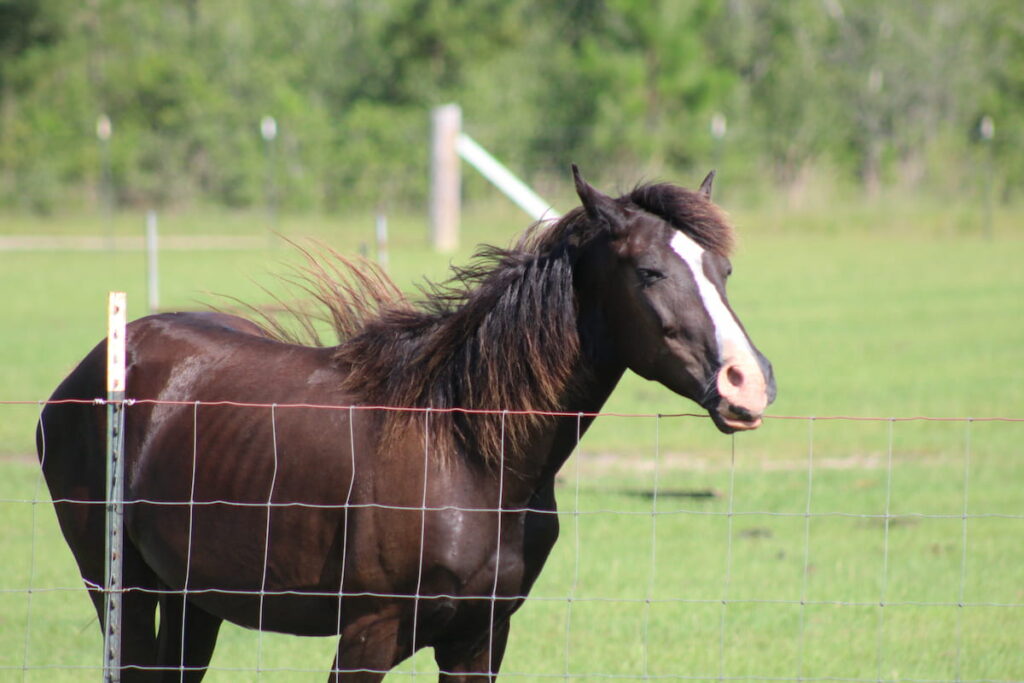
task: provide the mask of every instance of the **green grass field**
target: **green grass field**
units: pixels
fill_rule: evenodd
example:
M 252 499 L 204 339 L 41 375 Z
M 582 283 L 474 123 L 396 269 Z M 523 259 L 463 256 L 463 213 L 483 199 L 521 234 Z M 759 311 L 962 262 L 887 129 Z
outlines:
M 562 537 L 531 598 L 515 618 L 503 678 L 605 680 L 764 678 L 947 681 L 1007 681 L 1024 679 L 1024 422 L 787 420 L 782 416 L 941 417 L 1024 416 L 1024 212 L 998 213 L 993 240 L 979 239 L 962 209 L 854 208 L 838 220 L 833 213 L 742 212 L 734 215 L 742 235 L 729 297 L 758 347 L 774 362 L 780 394 L 763 429 L 725 438 L 704 418 L 601 418 L 561 477 Z M 0 580 L 0 680 L 74 681 L 99 679 L 100 635 L 31 456 L 36 405 L 0 405 L 0 545 L 6 558 Z M 39 401 L 104 334 L 105 294 L 110 289 L 127 289 L 131 318 L 144 313 L 144 257 L 139 251 L 0 251 L 0 321 L 0 401 Z M 195 308 L 214 292 L 258 300 L 277 262 L 294 258 L 286 247 L 165 252 L 161 255 L 162 307 Z M 256 633 L 225 626 L 208 680 L 321 681 L 331 660 L 332 641 Z M 466 248 L 449 258 L 424 247 L 424 228 L 417 218 L 392 218 L 392 271 L 403 286 L 464 260 L 474 241 L 505 243 L 526 223 L 509 210 L 488 206 L 466 212 Z M 696 413 L 693 404 L 629 375 L 605 408 L 609 413 Z M 278 227 L 289 237 L 312 235 L 349 252 L 373 237 L 371 215 L 344 220 L 290 219 Z M 263 216 L 165 216 L 163 234 L 264 235 Z M 96 219 L 59 222 L 0 217 L 0 234 L 103 234 L 107 227 Z M 429 652 L 423 652 L 390 677 L 394 680 L 437 675 Z M 122 216 L 111 229 L 118 238 L 138 232 L 140 216 Z

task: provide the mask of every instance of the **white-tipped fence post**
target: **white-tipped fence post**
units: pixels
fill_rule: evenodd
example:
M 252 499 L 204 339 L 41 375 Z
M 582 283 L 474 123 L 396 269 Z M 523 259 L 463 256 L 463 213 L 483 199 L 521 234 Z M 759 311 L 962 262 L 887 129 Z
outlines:
M 434 108 L 432 115 L 431 167 L 430 174 L 430 210 L 431 242 L 434 248 L 441 251 L 451 251 L 457 248 L 459 239 L 460 204 L 460 163 L 457 147 L 461 126 L 461 108 L 454 103 Z
M 386 215 L 382 212 L 377 212 L 375 219 L 375 230 L 376 252 L 377 260 L 382 269 L 386 272 L 389 268 L 388 224 Z
M 119 683 L 121 676 L 122 597 L 123 593 L 122 558 L 123 544 L 123 489 L 124 465 L 122 456 L 123 444 L 125 377 L 126 294 L 122 292 L 110 292 L 108 304 L 107 372 L 107 449 L 106 552 L 104 587 L 105 595 L 104 638 L 104 682 Z
M 148 210 L 146 218 L 146 241 L 147 263 L 147 296 L 148 312 L 152 314 L 157 312 L 159 305 L 158 245 L 157 222 L 157 213 L 153 210 Z

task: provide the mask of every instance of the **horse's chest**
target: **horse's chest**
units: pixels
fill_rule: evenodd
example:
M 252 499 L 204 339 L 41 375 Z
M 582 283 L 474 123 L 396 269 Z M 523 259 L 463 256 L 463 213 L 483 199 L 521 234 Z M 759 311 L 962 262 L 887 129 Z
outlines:
M 458 585 L 453 586 L 460 595 L 490 595 L 496 591 L 502 594 L 511 594 L 517 591 L 524 572 L 525 560 L 523 552 L 524 513 L 499 513 L 478 509 L 445 510 L 429 539 L 432 543 L 424 549 L 430 556 L 430 565 L 445 573 L 450 573 Z
M 557 516 L 546 512 L 521 509 L 499 515 L 492 511 L 450 510 L 441 521 L 442 531 L 428 540 L 434 542 L 425 549 L 431 557 L 430 566 L 437 568 L 440 575 L 453 578 L 457 584 L 451 586 L 457 594 L 465 597 L 490 596 L 510 597 L 525 596 L 540 572 L 557 537 L 558 531 Z

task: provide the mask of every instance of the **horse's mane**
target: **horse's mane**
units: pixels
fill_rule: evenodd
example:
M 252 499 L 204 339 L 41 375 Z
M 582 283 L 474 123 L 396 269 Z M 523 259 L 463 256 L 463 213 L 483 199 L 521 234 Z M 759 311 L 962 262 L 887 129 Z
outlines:
M 345 387 L 368 405 L 431 408 L 430 416 L 402 411 L 385 413 L 382 445 L 386 448 L 418 423 L 429 451 L 441 454 L 459 450 L 492 466 L 519 449 L 533 429 L 546 419 L 541 413 L 555 410 L 579 358 L 579 341 L 572 268 L 574 251 L 559 226 L 537 226 L 529 230 L 513 248 L 481 247 L 468 267 L 454 268 L 452 277 L 444 283 L 423 285 L 419 306 L 389 306 L 365 323 L 361 331 L 335 347 L 334 359 L 347 368 Z M 483 414 L 465 411 L 497 411 Z
M 580 207 L 553 223 L 533 224 L 510 249 L 484 245 L 467 267 L 454 267 L 449 281 L 421 285 L 421 300 L 415 304 L 406 299 L 381 269 L 370 262 L 355 263 L 330 250 L 325 260 L 304 249 L 307 264 L 292 279 L 327 311 L 318 313 L 304 305 L 288 305 L 288 312 L 300 322 L 298 335 L 263 313 L 260 322 L 269 335 L 290 342 L 320 344 L 315 319 L 329 322 L 338 339 L 332 358 L 347 371 L 343 387 L 363 405 L 426 409 L 430 411 L 384 411 L 381 448 L 385 450 L 410 432 L 423 435 L 426 449 L 441 456 L 458 451 L 494 467 L 507 454 L 518 452 L 537 427 L 550 418 L 542 414 L 557 410 L 575 370 L 582 369 L 573 273 L 577 253 L 602 230 L 592 224 Z M 624 207 L 630 205 L 661 217 L 707 249 L 725 255 L 732 246 L 732 230 L 717 208 L 702 195 L 670 184 L 642 185 L 615 200 Z

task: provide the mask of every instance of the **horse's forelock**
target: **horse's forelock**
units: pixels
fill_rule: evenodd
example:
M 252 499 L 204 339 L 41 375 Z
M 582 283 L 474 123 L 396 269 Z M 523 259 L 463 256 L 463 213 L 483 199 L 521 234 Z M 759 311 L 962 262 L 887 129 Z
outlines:
M 703 248 L 725 257 L 731 254 L 735 242 L 734 231 L 721 210 L 701 193 L 667 183 L 651 183 L 637 186 L 634 190 L 619 198 L 619 201 L 627 201 L 647 212 L 656 215 L 692 238 Z

